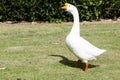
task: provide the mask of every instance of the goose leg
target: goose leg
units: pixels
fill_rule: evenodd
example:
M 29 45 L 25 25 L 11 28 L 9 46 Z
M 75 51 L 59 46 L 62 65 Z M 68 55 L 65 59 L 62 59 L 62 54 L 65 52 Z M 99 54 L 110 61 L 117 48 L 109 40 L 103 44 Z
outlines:
M 88 72 L 88 63 L 87 61 L 85 68 L 85 72 Z
M 78 60 L 75 65 L 77 66 L 75 67 L 79 67 L 81 62 L 81 60 Z

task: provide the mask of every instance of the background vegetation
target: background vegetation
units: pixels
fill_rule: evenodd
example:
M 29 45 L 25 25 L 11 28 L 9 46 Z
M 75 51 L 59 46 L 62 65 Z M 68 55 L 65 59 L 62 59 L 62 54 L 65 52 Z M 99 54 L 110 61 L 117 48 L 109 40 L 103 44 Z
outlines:
M 61 10 L 61 6 L 66 2 L 74 4 L 78 8 L 80 15 L 81 22 L 83 20 L 91 20 L 108 19 L 115 19 L 119 17 L 120 17 L 120 0 L 88 0 L 56 0 L 1 0 L 0 5 L 0 21 L 23 21 L 21 20 L 28 21 L 43 21 L 54 22 L 65 21 L 70 21 L 72 20 L 72 16 L 67 13 L 66 12 Z

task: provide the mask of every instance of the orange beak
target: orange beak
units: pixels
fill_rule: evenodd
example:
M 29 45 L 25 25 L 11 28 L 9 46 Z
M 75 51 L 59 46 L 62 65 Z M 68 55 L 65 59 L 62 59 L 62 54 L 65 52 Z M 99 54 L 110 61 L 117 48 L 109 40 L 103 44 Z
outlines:
M 66 10 L 68 6 L 68 3 L 65 3 L 63 7 L 60 7 L 65 10 Z

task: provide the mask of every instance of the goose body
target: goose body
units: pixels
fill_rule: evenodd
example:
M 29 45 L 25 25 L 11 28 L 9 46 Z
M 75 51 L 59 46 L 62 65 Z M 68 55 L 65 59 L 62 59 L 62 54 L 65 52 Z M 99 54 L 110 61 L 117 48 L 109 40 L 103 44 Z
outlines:
M 81 60 L 86 63 L 90 60 L 96 60 L 96 57 L 105 52 L 107 50 L 101 49 L 100 49 L 96 47 L 83 38 L 81 37 L 77 37 L 69 35 L 68 35 L 66 39 L 66 43 L 67 45 L 71 50 L 75 56 L 76 56 Z
M 67 35 L 66 40 L 65 39 L 67 45 L 76 57 L 80 58 L 79 59 L 78 61 L 81 61 L 87 64 L 86 65 L 85 71 L 88 71 L 88 61 L 91 60 L 95 60 L 97 56 L 98 56 L 106 51 L 105 49 L 100 49 L 96 47 L 86 40 L 80 36 L 80 29 L 79 20 L 79 16 L 78 11 L 76 7 L 68 3 L 64 3 L 66 4 L 61 8 L 64 9 L 69 12 L 72 13 L 74 20 L 74 22 L 71 30 L 69 34 Z

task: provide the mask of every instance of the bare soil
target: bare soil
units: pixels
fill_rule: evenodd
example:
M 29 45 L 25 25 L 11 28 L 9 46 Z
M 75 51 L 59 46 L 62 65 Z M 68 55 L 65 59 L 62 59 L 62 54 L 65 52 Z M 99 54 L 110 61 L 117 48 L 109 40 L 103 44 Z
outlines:
M 120 23 L 120 18 L 116 19 L 118 20 L 107 19 L 109 20 L 102 19 L 99 21 L 83 21 L 79 23 L 83 24 L 109 24 L 113 23 L 111 24 L 116 23 Z M 45 22 L 39 22 L 41 21 L 33 22 L 28 22 L 24 21 L 18 22 L 7 21 L 3 22 L 0 22 L 0 26 L 4 25 L 13 24 L 34 24 L 47 23 Z M 73 22 L 61 22 L 67 24 L 71 24 Z

